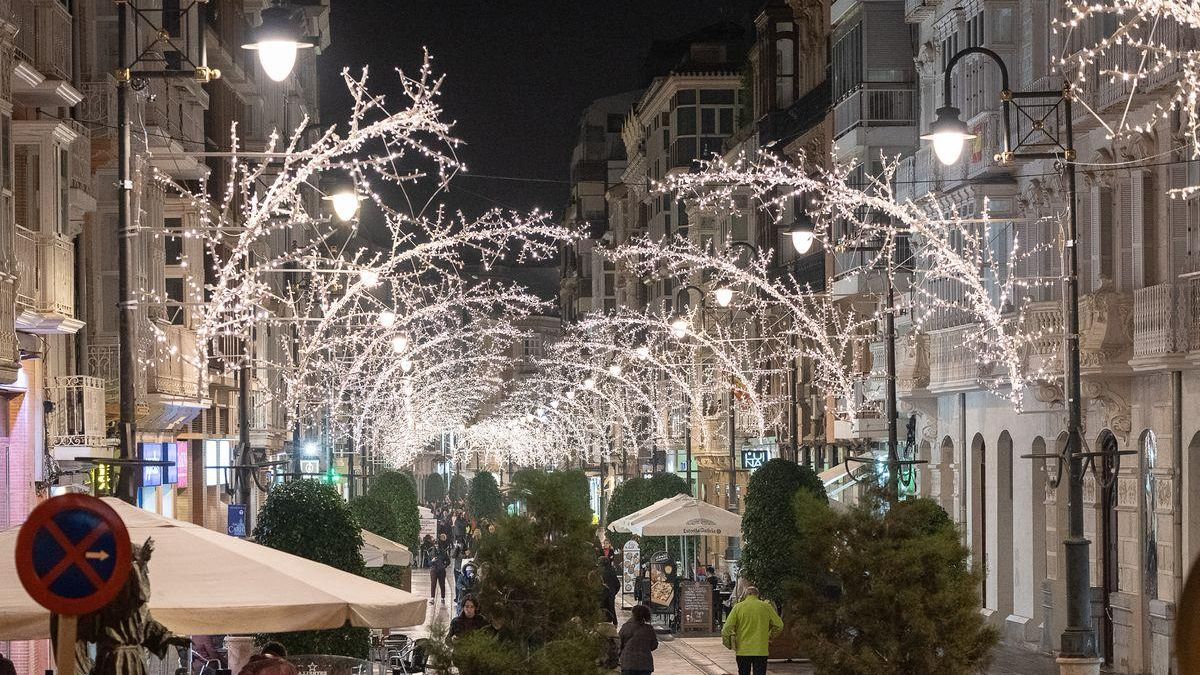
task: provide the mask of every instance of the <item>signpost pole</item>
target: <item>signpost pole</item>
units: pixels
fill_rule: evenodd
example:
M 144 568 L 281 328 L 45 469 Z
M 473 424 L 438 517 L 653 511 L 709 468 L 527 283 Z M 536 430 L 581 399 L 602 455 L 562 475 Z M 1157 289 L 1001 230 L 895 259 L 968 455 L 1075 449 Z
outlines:
M 64 615 L 58 614 L 57 626 L 55 660 L 59 675 L 75 675 L 75 655 L 77 635 L 77 615 Z

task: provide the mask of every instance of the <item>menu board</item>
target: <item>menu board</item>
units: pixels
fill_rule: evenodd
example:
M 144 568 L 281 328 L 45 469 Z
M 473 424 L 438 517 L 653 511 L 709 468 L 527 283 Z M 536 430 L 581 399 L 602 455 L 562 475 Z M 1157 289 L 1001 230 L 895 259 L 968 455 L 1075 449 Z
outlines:
M 680 622 L 683 629 L 703 630 L 707 631 L 712 629 L 712 586 L 706 582 L 681 582 L 680 587 Z
M 670 608 L 673 604 L 675 596 L 675 586 L 678 575 L 677 567 L 674 558 L 664 551 L 658 551 L 651 557 L 649 570 L 650 582 L 650 603 L 653 609 L 660 611 Z
M 631 539 L 623 546 L 622 553 L 622 571 L 623 575 L 622 592 L 625 594 L 635 594 L 635 588 L 640 562 L 640 548 L 638 542 Z

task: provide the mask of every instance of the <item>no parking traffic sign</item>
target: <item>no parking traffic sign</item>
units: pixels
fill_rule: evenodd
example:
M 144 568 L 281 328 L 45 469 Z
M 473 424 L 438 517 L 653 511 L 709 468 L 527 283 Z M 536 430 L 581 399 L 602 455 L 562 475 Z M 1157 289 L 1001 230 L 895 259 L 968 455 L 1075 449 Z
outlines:
M 52 497 L 35 508 L 18 533 L 16 548 L 16 567 L 21 584 L 33 599 L 56 614 L 72 616 L 90 613 L 108 604 L 122 588 L 131 570 L 132 552 L 128 531 L 116 511 L 99 499 L 79 494 Z

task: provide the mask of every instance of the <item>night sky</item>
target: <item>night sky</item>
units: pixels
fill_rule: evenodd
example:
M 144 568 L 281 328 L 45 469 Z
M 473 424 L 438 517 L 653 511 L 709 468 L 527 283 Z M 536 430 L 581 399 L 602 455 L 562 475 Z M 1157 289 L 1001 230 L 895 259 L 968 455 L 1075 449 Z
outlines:
M 343 66 L 371 68 L 372 80 L 381 91 L 395 91 L 393 68 L 416 71 L 424 45 L 433 53 L 435 70 L 448 76 L 442 97 L 447 118 L 456 121 L 455 134 L 467 143 L 459 152 L 472 173 L 548 181 L 514 181 L 462 176 L 444 202 L 475 214 L 494 206 L 525 210 L 535 206 L 561 214 L 568 196 L 569 159 L 582 110 L 594 99 L 644 86 L 643 63 L 652 39 L 669 39 L 723 19 L 747 25 L 765 0 L 615 0 L 588 2 L 579 0 L 333 0 L 331 21 L 332 45 L 321 56 L 322 115 L 327 123 L 343 118 L 349 102 L 338 74 Z

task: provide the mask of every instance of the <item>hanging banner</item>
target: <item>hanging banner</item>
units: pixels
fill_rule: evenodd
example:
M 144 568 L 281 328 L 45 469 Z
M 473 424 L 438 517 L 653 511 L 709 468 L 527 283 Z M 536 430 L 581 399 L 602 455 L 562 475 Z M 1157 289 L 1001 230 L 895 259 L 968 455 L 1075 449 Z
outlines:
M 636 540 L 631 539 L 622 547 L 622 567 L 623 577 L 622 592 L 625 594 L 634 594 L 640 563 L 640 546 Z

